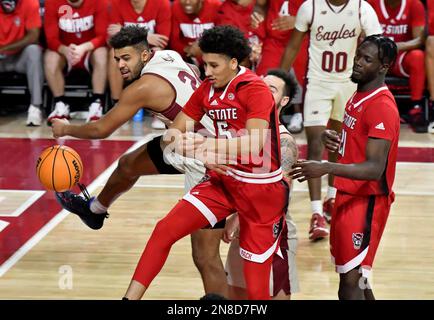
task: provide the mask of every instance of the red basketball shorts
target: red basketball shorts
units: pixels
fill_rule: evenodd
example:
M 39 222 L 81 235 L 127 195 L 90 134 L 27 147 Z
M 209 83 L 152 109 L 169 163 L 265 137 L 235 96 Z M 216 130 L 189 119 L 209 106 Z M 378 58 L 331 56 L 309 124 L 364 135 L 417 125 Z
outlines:
M 389 213 L 391 204 L 394 199 L 394 195 L 360 196 L 352 195 L 344 193 L 338 191 L 335 201 L 335 206 L 332 215 L 330 234 L 330 248 L 333 261 L 336 267 L 336 272 L 341 273 L 346 273 L 357 267 L 361 266 L 361 271 L 364 277 L 368 277 L 373 264 L 374 259 Z
M 231 176 L 219 175 L 213 172 L 208 172 L 204 179 L 184 196 L 183 200 L 191 203 L 203 214 L 212 226 L 232 213 L 238 212 L 240 224 L 240 254 L 244 259 L 260 263 L 266 261 L 278 248 L 281 233 L 285 221 L 284 217 L 286 212 L 289 191 L 286 182 L 270 175 L 269 181 L 278 180 L 274 182 L 267 182 L 264 178 L 256 179 L 252 176 L 247 179 L 253 183 L 242 182 Z

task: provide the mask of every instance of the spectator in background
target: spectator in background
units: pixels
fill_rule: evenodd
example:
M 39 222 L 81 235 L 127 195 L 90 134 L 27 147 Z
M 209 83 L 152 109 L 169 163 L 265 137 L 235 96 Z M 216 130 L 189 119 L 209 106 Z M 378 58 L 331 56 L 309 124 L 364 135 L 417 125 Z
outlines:
M 119 32 L 122 26 L 135 25 L 148 29 L 148 36 L 147 40 L 152 50 L 161 50 L 167 47 L 171 29 L 171 3 L 167 0 L 110 0 L 109 9 L 109 25 L 107 31 L 109 38 Z M 119 70 L 114 59 L 113 50 L 111 49 L 109 54 L 108 75 L 112 101 L 113 106 L 118 101 L 122 88 L 123 81 Z M 164 129 L 166 125 L 154 116 L 152 126 L 155 129 Z
M 249 44 L 252 50 L 248 61 L 244 61 L 242 65 L 246 66 L 255 71 L 257 63 L 261 54 L 262 48 L 262 42 L 260 39 L 264 36 L 260 34 L 259 35 L 260 29 L 254 29 L 251 24 L 251 18 L 256 2 L 255 0 L 225 0 L 219 10 L 216 25 L 231 25 L 236 27 L 242 31 L 245 37 L 249 40 Z
M 200 67 L 202 66 L 201 51 L 198 45 L 198 39 L 202 34 L 204 30 L 212 28 L 215 24 L 218 10 L 221 4 L 220 0 L 175 0 L 172 6 L 172 27 L 170 39 L 170 48 L 180 53 L 183 59 Z
M 39 126 L 42 122 L 42 90 L 44 79 L 42 65 L 42 51 L 41 47 L 37 45 L 41 26 L 41 19 L 39 13 L 39 4 L 37 0 L 0 0 L 0 73 L 14 71 L 20 73 L 26 74 L 31 98 L 31 102 L 28 111 L 26 124 L 29 126 Z
M 427 79 L 429 94 L 429 109 L 430 113 L 429 115 L 430 123 L 428 127 L 428 132 L 434 133 L 434 0 L 427 0 L 426 2 L 428 13 L 428 36 L 425 43 L 425 51 L 426 71 Z
M 412 104 L 412 108 L 409 112 L 410 118 L 410 124 L 415 132 L 426 132 L 426 128 L 427 124 L 425 118 L 423 104 L 423 96 L 425 88 L 425 66 L 423 46 L 424 42 L 424 38 L 425 16 L 423 4 L 418 0 L 368 0 L 376 12 L 383 29 L 384 35 L 394 40 L 398 47 L 398 56 L 394 66 L 390 69 L 389 74 L 395 76 L 409 78 L 409 82 Z
M 92 86 L 93 92 L 92 101 L 89 107 L 87 122 L 101 118 L 103 108 L 105 85 L 107 77 L 107 50 L 105 46 L 107 25 L 107 4 L 105 0 L 94 1 L 90 0 L 50 0 L 45 3 L 45 20 L 44 25 L 48 49 L 46 51 L 44 57 L 44 68 L 48 84 L 53 94 L 55 104 L 54 109 L 48 118 L 48 125 L 55 118 L 69 118 L 70 109 L 68 104 L 66 104 L 64 95 L 65 81 L 65 72 L 69 73 L 72 69 L 84 69 L 92 73 Z
M 295 17 L 298 10 L 304 0 L 278 0 L 272 1 L 262 0 L 258 0 L 255 11 L 252 16 L 252 26 L 265 29 L 260 33 L 264 35 L 262 50 L 262 55 L 256 70 L 258 75 L 265 75 L 268 70 L 279 67 L 286 45 L 290 38 L 295 22 Z M 298 81 L 301 86 L 293 102 L 293 109 L 294 113 L 289 122 L 288 128 L 291 133 L 296 133 L 301 132 L 303 123 L 301 106 L 302 102 L 302 89 L 304 86 L 307 64 L 307 51 L 308 39 L 305 37 L 299 52 L 293 65 L 293 68 Z M 265 23 L 261 23 L 265 18 Z

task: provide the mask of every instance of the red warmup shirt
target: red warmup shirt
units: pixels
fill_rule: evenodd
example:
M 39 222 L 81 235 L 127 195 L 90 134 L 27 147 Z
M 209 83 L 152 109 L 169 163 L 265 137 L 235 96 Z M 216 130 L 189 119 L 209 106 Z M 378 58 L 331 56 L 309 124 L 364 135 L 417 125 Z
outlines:
M 405 42 L 413 39 L 412 28 L 423 26 L 425 25 L 425 14 L 423 4 L 418 0 L 402 0 L 400 4 L 396 8 L 392 8 L 386 4 L 386 0 L 368 0 L 376 12 L 380 23 L 383 29 L 383 34 L 388 37 L 392 38 L 396 42 Z
M 280 41 L 286 45 L 290 37 L 292 30 L 282 31 L 272 29 L 272 25 L 273 21 L 281 16 L 285 16 L 290 15 L 295 17 L 299 8 L 304 1 L 305 0 L 290 0 L 292 1 L 284 0 L 272 0 L 268 1 L 269 5 L 265 22 L 266 36 L 267 38 L 270 37 L 279 41 Z
M 48 0 L 45 4 L 45 8 L 44 25 L 48 48 L 57 52 L 60 45 L 80 44 L 91 41 L 95 48 L 105 46 L 107 26 L 108 28 L 107 5 L 106 0 L 84 0 L 81 6 L 77 8 L 72 7 L 66 0 Z
M 426 0 L 426 5 L 428 12 L 428 31 L 429 35 L 434 35 L 434 0 Z
M 28 29 L 41 28 L 41 19 L 39 13 L 39 4 L 38 0 L 20 0 L 14 12 L 9 14 L 4 13 L 2 9 L 0 9 L 0 47 L 13 43 L 23 38 L 26 34 Z M 20 50 L 13 50 L 15 51 L 1 52 L 3 54 L 15 54 Z
M 204 0 L 202 8 L 198 15 L 187 15 L 184 11 L 179 0 L 175 0 L 172 6 L 172 29 L 170 39 L 170 48 L 180 53 L 185 58 L 184 48 L 190 43 L 195 41 L 202 35 L 203 31 L 212 28 L 215 24 L 218 10 L 221 4 L 220 0 Z
M 230 81 L 225 88 L 215 91 L 211 83 L 207 78 L 194 93 L 184 107 L 183 112 L 196 121 L 199 121 L 205 113 L 213 120 L 216 133 L 218 138 L 233 138 L 241 136 L 246 127 L 246 123 L 248 119 L 257 118 L 265 120 L 269 122 L 269 132 L 265 146 L 261 154 L 265 153 L 263 159 L 270 165 L 262 167 L 264 163 L 260 163 L 258 159 L 249 158 L 249 163 L 245 163 L 239 156 L 236 165 L 230 165 L 235 169 L 251 173 L 255 169 L 260 169 L 267 173 L 275 171 L 280 168 L 280 156 L 279 129 L 277 112 L 272 95 L 268 87 L 258 76 L 242 66 L 240 71 L 236 77 Z
M 400 125 L 400 119 L 398 109 L 393 96 L 386 86 L 367 92 L 356 92 L 352 98 L 347 102 L 344 118 L 341 142 L 339 150 L 339 157 L 338 162 L 344 164 L 349 164 L 360 163 L 366 161 L 366 148 L 369 138 L 373 138 L 384 139 L 390 141 L 390 147 L 385 172 L 382 180 L 356 180 L 335 176 L 334 184 L 337 189 L 343 192 L 362 196 L 392 194 L 392 188 L 395 176 L 397 154 Z
M 251 29 L 251 15 L 253 11 L 255 5 L 255 1 L 246 7 L 240 5 L 231 0 L 225 0 L 218 11 L 218 15 L 216 25 L 231 25 L 236 27 L 240 29 L 248 38 L 255 34 L 259 37 L 263 39 L 263 35 L 261 32 L 261 28 L 255 29 Z
M 164 35 L 168 37 L 170 36 L 171 24 L 171 12 L 169 0 L 148 0 L 141 13 L 137 13 L 129 0 L 111 0 L 110 21 L 111 24 L 132 25 L 137 25 L 142 27 L 146 27 L 149 33 L 155 33 Z

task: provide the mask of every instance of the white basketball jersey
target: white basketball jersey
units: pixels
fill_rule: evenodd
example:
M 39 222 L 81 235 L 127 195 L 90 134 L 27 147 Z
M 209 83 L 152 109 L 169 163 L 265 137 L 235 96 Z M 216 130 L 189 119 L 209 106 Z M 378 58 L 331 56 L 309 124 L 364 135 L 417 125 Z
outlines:
M 174 88 L 176 97 L 173 105 L 168 108 L 166 112 L 154 113 L 165 122 L 172 121 L 190 98 L 194 91 L 199 87 L 201 80 L 176 51 L 168 50 L 163 50 L 161 51 L 156 51 L 148 62 L 141 71 L 141 76 L 145 74 L 152 74 L 161 77 L 170 83 Z M 215 135 L 215 129 L 212 120 L 206 115 L 204 115 L 200 122 L 212 135 Z
M 354 57 L 357 46 L 357 41 L 362 29 L 360 18 L 360 12 L 361 0 L 350 0 L 342 7 L 337 9 L 330 4 L 327 0 L 311 0 L 313 7 L 312 23 L 310 29 L 309 60 L 308 73 L 307 77 L 311 79 L 316 79 L 331 82 L 335 82 L 348 81 L 351 75 Z

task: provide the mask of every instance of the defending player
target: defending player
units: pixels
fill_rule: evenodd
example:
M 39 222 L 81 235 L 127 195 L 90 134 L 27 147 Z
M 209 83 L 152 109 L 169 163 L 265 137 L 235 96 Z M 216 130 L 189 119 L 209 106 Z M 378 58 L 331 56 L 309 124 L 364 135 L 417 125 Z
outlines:
M 385 76 L 397 56 L 397 47 L 393 40 L 380 35 L 366 37 L 357 50 L 351 78 L 357 85 L 357 92 L 347 101 L 341 137 L 336 131 L 326 130 L 323 135 L 324 144 L 330 151 L 339 153 L 338 163 L 323 163 L 315 161 L 296 163 L 292 176 L 300 181 L 320 177 L 325 174 L 335 174 L 335 186 L 338 190 L 334 210 L 332 214 L 330 244 L 332 258 L 336 266 L 336 271 L 340 274 L 339 299 L 374 299 L 371 288 L 367 279 L 371 271 L 374 259 L 388 216 L 395 195 L 392 189 L 395 173 L 400 125 L 399 113 L 393 96 L 385 84 Z
M 152 281 L 162 268 L 174 243 L 192 232 L 209 224 L 213 225 L 236 210 L 240 219 L 240 252 L 244 260 L 244 273 L 246 281 L 248 297 L 252 299 L 269 299 L 268 287 L 273 253 L 278 247 L 288 199 L 288 186 L 283 180 L 280 158 L 277 111 L 270 91 L 263 81 L 255 74 L 239 65 L 250 53 L 248 41 L 238 29 L 228 26 L 219 26 L 205 31 L 199 42 L 202 51 L 207 78 L 195 92 L 174 121 L 166 136 L 168 141 L 186 131 L 188 122 L 198 122 L 206 113 L 212 118 L 215 126 L 218 130 L 216 139 L 194 135 L 184 134 L 178 146 L 182 152 L 193 152 L 195 157 L 206 154 L 207 164 L 214 171 L 208 170 L 203 180 L 184 196 L 165 218 L 158 222 L 146 246 L 129 287 L 125 295 L 126 299 L 140 299 Z M 215 159 L 208 157 L 210 154 L 225 157 L 236 156 L 236 161 L 226 166 L 216 165 Z
M 298 291 L 298 281 L 296 264 L 297 236 L 296 226 L 288 210 L 285 215 L 286 225 L 282 232 L 282 238 L 280 244 L 280 252 L 273 255 L 272 274 L 270 278 L 270 296 L 275 300 L 290 300 L 291 294 Z M 238 217 L 236 214 L 227 219 L 223 241 L 231 243 L 228 252 L 225 268 L 228 280 L 230 299 L 247 299 L 242 265 L 243 261 L 239 253 L 239 226 Z M 280 69 L 273 69 L 268 71 L 263 81 L 268 85 L 278 108 L 278 114 L 281 114 L 283 108 L 287 106 L 296 93 L 298 85 L 294 77 Z M 289 175 L 293 164 L 298 160 L 298 149 L 294 138 L 283 125 L 279 124 L 282 166 L 282 170 L 285 177 L 290 184 L 291 178 Z

